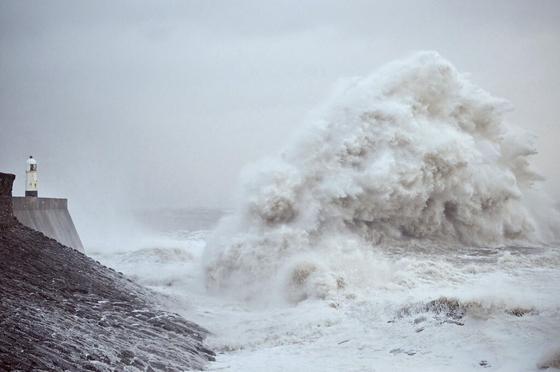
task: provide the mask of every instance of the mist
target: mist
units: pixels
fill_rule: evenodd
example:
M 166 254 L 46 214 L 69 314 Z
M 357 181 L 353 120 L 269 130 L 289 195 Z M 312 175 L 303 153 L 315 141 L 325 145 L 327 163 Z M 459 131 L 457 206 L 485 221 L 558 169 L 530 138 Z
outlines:
M 127 217 L 122 212 L 144 209 L 198 207 L 229 208 L 241 168 L 266 156 L 277 154 L 305 121 L 310 112 L 326 99 L 338 81 L 355 76 L 364 76 L 385 63 L 418 50 L 436 50 L 460 70 L 469 72 L 471 80 L 495 95 L 509 100 L 516 109 L 506 116 L 507 120 L 535 134 L 538 154 L 532 158 L 536 168 L 547 178 L 544 188 L 556 199 L 560 198 L 560 168 L 557 164 L 558 102 L 560 95 L 560 4 L 555 1 L 438 2 L 434 1 L 340 2 L 285 2 L 266 5 L 256 1 L 232 2 L 178 1 L 101 1 L 82 3 L 70 1 L 1 1 L 0 6 L 0 170 L 16 174 L 15 195 L 23 195 L 25 159 L 31 154 L 39 161 L 39 195 L 68 198 L 70 210 L 86 246 L 100 234 L 121 231 Z

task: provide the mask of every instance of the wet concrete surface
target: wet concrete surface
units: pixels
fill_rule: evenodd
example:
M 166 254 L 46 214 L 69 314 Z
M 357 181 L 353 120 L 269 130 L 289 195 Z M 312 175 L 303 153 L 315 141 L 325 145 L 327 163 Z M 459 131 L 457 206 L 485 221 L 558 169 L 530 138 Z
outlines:
M 153 300 L 153 294 L 111 269 L 105 267 L 72 248 L 66 247 L 36 231 L 15 222 L 8 224 L 0 225 L 0 328 L 0 370 L 29 370 L 112 371 L 116 370 L 139 371 L 173 371 L 202 369 L 209 360 L 213 360 L 214 353 L 205 347 L 204 340 L 207 331 L 175 314 L 164 311 Z

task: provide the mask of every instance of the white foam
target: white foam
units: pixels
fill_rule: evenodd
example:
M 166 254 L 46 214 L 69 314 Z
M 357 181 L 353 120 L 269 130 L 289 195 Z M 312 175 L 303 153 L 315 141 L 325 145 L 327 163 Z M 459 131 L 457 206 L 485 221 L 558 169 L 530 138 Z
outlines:
M 506 122 L 503 114 L 512 108 L 505 100 L 496 98 L 471 83 L 448 62 L 435 52 L 422 52 L 402 61 L 392 63 L 369 76 L 351 80 L 340 86 L 329 101 L 281 156 L 267 160 L 246 170 L 238 207 L 233 215 L 223 221 L 210 241 L 205 259 L 208 287 L 220 290 L 234 288 L 236 293 L 246 298 L 265 297 L 274 292 L 292 300 L 313 296 L 325 299 L 345 288 L 400 285 L 407 281 L 395 276 L 394 264 L 381 253 L 380 247 L 462 246 L 498 246 L 531 242 L 544 242 L 554 238 L 559 214 L 534 186 L 542 178 L 530 168 L 529 157 L 535 153 L 531 137 Z

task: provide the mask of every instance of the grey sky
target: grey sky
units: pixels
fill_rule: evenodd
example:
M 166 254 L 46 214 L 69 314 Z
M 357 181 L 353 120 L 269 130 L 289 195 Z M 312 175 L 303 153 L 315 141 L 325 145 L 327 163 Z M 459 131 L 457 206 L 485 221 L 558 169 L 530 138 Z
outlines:
M 462 70 L 471 73 L 474 81 L 496 95 L 510 99 L 516 109 L 508 119 L 537 133 L 539 154 L 534 163 L 549 180 L 546 186 L 553 196 L 560 199 L 560 168 L 558 164 L 560 73 L 560 2 L 552 1 L 244 1 L 0 1 L 0 170 L 17 173 L 16 193 L 22 194 L 25 158 L 31 153 L 39 159 L 41 195 L 68 197 L 79 227 L 86 229 L 91 220 L 101 216 L 93 211 L 108 207 L 228 206 L 237 175 L 243 165 L 278 151 L 303 122 L 307 112 L 322 101 L 338 78 L 366 74 L 383 64 L 417 50 L 436 50 Z

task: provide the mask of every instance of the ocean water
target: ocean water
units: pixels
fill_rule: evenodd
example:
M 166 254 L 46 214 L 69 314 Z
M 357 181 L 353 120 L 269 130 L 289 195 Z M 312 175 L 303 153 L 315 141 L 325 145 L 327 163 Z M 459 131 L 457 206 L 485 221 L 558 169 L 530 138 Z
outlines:
M 383 270 L 371 269 L 371 277 L 363 287 L 353 289 L 341 288 L 338 294 L 328 298 L 309 298 L 298 301 L 248 301 L 231 294 L 216 293 L 208 290 L 204 272 L 204 249 L 221 212 L 196 209 L 149 212 L 158 222 L 143 243 L 137 241 L 115 253 L 91 249 L 88 254 L 152 289 L 161 296 L 159 300 L 168 308 L 205 327 L 212 332 L 207 342 L 218 353 L 217 361 L 209 365 L 208 370 L 245 371 L 466 371 L 478 370 L 501 371 L 533 371 L 560 347 L 560 254 L 557 245 L 525 247 L 481 248 L 466 247 L 449 251 L 442 248 L 381 252 Z M 430 305 L 430 301 L 445 298 L 449 300 Z M 178 220 L 183 229 L 172 230 Z
M 212 331 L 208 344 L 219 353 L 217 361 L 209 366 L 210 370 L 253 371 L 466 371 L 483 369 L 499 371 L 530 371 L 550 365 L 560 366 L 560 213 L 539 187 L 542 177 L 532 169 L 530 160 L 535 151 L 531 135 L 506 120 L 511 104 L 479 88 L 436 52 L 422 52 L 392 63 L 367 76 L 341 81 L 326 104 L 312 113 L 300 132 L 280 153 L 245 169 L 241 177 L 235 206 L 230 211 L 176 210 L 146 212 L 140 217 L 142 234 L 109 250 L 88 251 L 99 259 L 158 292 L 166 306 Z

